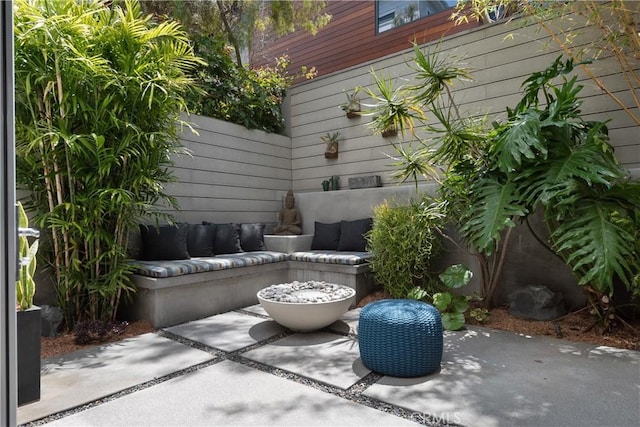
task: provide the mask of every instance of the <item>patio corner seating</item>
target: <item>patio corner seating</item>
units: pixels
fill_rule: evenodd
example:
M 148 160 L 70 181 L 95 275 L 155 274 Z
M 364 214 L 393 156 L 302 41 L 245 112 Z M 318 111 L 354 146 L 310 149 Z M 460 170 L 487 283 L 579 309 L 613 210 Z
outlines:
M 269 250 L 247 251 L 207 257 L 192 257 L 176 260 L 135 260 L 135 269 L 132 279 L 138 291 L 131 304 L 126 308 L 129 318 L 150 320 L 154 327 L 164 327 L 186 322 L 237 309 L 258 303 L 256 292 L 270 285 L 295 281 L 323 281 L 348 286 L 356 291 L 356 303 L 376 289 L 370 270 L 369 261 L 371 254 L 363 252 L 328 250 L 310 250 L 310 240 L 303 238 L 304 243 L 295 249 L 305 249 L 290 253 Z
M 424 376 L 439 370 L 441 365 L 443 349 L 443 330 L 440 314 L 436 308 L 422 301 L 403 299 L 389 299 L 376 301 L 365 306 L 360 313 L 358 331 L 359 348 L 362 363 L 372 371 L 395 377 L 415 377 Z

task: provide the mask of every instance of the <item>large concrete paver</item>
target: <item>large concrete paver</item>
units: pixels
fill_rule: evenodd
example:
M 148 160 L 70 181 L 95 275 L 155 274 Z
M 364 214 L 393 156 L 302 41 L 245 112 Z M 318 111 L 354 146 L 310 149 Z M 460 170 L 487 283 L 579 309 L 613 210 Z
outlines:
M 442 371 L 426 377 L 407 379 L 384 377 L 365 391 L 365 395 L 406 408 L 431 420 L 438 419 L 469 426 L 634 426 L 640 424 L 640 353 L 594 346 L 546 338 L 521 336 L 512 333 L 481 328 L 475 328 L 465 331 L 446 334 Z
M 357 332 L 357 327 L 361 308 L 356 308 L 346 312 L 340 319 L 327 327 L 327 329 L 338 333 L 349 334 L 347 333 L 356 334 Z M 261 305 L 259 304 L 244 308 L 243 310 L 253 313 L 265 316 L 269 316 L 267 312 L 263 309 Z
M 270 374 L 227 360 L 95 407 L 48 424 L 54 426 L 281 426 L 407 426 L 416 424 L 409 421 Z
M 345 389 L 354 384 L 371 372 L 360 362 L 358 342 L 355 338 L 325 332 L 295 333 L 294 334 L 243 354 L 246 358 L 279 368 L 319 381 Z
M 72 408 L 134 386 L 213 359 L 213 355 L 184 345 L 172 340 L 161 337 L 153 333 L 149 333 L 136 337 L 44 360 L 41 369 L 41 400 L 18 408 L 18 423 L 24 423 Z
M 230 352 L 249 346 L 287 330 L 273 321 L 237 312 L 228 312 L 214 316 L 167 328 L 165 330 L 172 333 L 201 343 L 211 347 Z

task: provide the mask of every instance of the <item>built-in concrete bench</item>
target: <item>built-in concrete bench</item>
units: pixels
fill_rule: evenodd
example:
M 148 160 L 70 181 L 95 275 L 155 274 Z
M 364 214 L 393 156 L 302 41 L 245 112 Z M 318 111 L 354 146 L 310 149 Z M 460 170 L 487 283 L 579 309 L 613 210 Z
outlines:
M 265 251 L 267 252 L 251 252 L 221 255 L 210 258 L 193 258 L 185 260 L 167 261 L 136 261 L 137 269 L 131 278 L 138 289 L 128 314 L 135 319 L 149 319 L 155 327 L 164 327 L 232 310 L 257 303 L 256 293 L 261 289 L 272 284 L 288 281 L 288 255 L 283 253 Z
M 356 302 L 376 289 L 368 260 L 370 256 L 367 252 L 310 251 L 315 221 L 327 222 L 373 217 L 373 207 L 386 199 L 407 200 L 416 193 L 412 186 L 402 187 L 393 186 L 367 189 L 303 193 L 296 193 L 297 205 L 303 216 L 303 236 L 281 236 L 265 235 L 263 239 L 268 252 L 249 252 L 179 261 L 156 261 L 138 262 L 146 268 L 134 274 L 133 280 L 138 289 L 130 315 L 137 319 L 148 319 L 158 328 L 212 315 L 257 303 L 256 293 L 261 289 L 272 284 L 295 281 L 317 280 L 346 285 L 356 290 Z M 436 186 L 428 186 L 431 193 Z
M 346 285 L 356 290 L 356 302 L 374 290 L 375 285 L 369 272 L 369 253 L 363 252 L 315 251 L 288 253 L 269 251 L 259 251 L 223 255 L 207 258 L 195 258 L 171 261 L 137 261 L 133 281 L 138 290 L 128 314 L 135 319 L 149 319 L 155 327 L 164 327 L 252 305 L 257 303 L 256 295 L 259 290 L 273 284 L 297 281 L 317 280 Z

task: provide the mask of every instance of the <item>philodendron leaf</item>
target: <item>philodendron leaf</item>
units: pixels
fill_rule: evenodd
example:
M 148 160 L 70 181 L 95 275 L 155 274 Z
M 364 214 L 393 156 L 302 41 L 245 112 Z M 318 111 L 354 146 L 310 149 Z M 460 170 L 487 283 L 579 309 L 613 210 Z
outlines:
M 454 331 L 459 330 L 463 327 L 465 322 L 465 318 L 463 313 L 444 313 L 441 318 L 442 320 L 443 328 L 449 330 Z
M 505 131 L 502 132 L 497 139 L 492 153 L 498 160 L 497 164 L 500 170 L 506 173 L 511 172 L 520 167 L 523 157 L 527 159 L 533 159 L 539 156 L 546 158 L 547 154 L 547 149 L 544 136 L 542 132 L 542 124 L 540 118 L 541 112 L 535 109 L 529 109 L 512 119 Z
M 438 276 L 441 280 L 448 288 L 453 289 L 461 287 L 467 285 L 473 276 L 473 273 L 465 266 L 461 264 L 456 264 L 451 266 L 441 274 Z
M 433 299 L 432 303 L 440 312 L 444 312 L 448 307 L 452 299 L 452 298 L 451 294 L 444 292 L 446 293 L 436 293 L 433 295 Z
M 476 249 L 489 255 L 493 253 L 504 229 L 515 226 L 513 218 L 526 216 L 527 210 L 521 198 L 522 196 L 518 187 L 510 177 L 505 183 L 496 177 L 487 176 L 475 182 L 470 189 L 471 202 L 463 216 L 462 220 L 464 224 L 462 228 L 463 233 Z

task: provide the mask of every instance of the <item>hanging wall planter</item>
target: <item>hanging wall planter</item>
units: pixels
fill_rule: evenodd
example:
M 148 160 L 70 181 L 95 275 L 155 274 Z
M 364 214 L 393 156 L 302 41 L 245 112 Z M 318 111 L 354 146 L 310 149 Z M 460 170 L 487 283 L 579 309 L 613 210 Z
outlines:
M 397 135 L 397 129 L 394 127 L 396 126 L 392 126 L 386 129 L 381 132 L 382 137 L 385 138 L 392 137 Z
M 333 159 L 338 158 L 338 147 L 341 140 L 340 136 L 340 132 L 336 132 L 334 133 L 328 133 L 320 138 L 326 143 L 325 152 L 325 158 L 329 159 Z
M 347 118 L 355 118 L 360 116 L 361 107 L 360 100 L 357 96 L 357 89 L 352 92 L 345 92 L 347 99 L 347 103 L 341 105 L 340 107 L 346 114 Z

